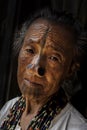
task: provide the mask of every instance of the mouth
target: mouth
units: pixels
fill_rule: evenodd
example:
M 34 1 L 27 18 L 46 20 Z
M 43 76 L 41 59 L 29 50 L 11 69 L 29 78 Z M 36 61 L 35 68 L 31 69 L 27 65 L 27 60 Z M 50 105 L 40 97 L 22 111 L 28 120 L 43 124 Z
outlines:
M 39 83 L 32 81 L 28 80 L 30 79 L 24 78 L 24 83 L 28 86 L 33 86 L 31 87 L 36 86 L 37 87 L 38 86 L 39 87 L 43 87 L 43 85 Z

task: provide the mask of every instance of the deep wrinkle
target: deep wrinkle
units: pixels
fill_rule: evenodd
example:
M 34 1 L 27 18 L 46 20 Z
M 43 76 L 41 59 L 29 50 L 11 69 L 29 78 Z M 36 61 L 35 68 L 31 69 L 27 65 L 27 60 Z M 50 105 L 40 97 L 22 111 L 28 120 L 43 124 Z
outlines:
M 50 30 L 50 28 L 48 27 L 45 32 L 42 38 L 41 42 L 42 48 L 43 48 L 46 42 L 46 40 L 48 33 Z
M 41 56 L 43 52 L 42 52 L 45 45 L 46 45 L 46 41 L 49 31 L 51 30 L 49 26 L 48 26 L 46 30 L 45 31 L 44 36 L 43 34 L 42 39 L 40 43 L 41 47 L 40 54 L 39 53 L 38 63 L 42 57 L 43 56 Z

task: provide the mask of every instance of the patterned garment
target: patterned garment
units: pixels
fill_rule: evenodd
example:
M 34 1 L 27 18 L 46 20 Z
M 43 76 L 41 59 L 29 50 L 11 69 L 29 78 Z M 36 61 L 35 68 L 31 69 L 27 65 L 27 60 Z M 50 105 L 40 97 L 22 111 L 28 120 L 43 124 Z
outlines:
M 41 109 L 33 119 L 30 123 L 27 129 L 27 130 L 31 127 L 35 130 L 36 128 L 40 128 L 42 130 L 47 130 L 49 127 L 51 122 L 56 115 L 58 115 L 59 112 L 60 114 L 61 109 L 64 107 L 67 102 L 67 101 L 63 92 L 64 91 L 60 91 L 60 95 L 57 94 L 53 95 L 53 96 Z M 0 129 L 1 130 L 14 130 L 17 124 L 20 120 L 21 116 L 24 111 L 26 106 L 24 97 L 22 96 L 14 105 L 10 110 L 10 112 L 5 119 Z M 62 98 L 59 97 L 64 97 Z

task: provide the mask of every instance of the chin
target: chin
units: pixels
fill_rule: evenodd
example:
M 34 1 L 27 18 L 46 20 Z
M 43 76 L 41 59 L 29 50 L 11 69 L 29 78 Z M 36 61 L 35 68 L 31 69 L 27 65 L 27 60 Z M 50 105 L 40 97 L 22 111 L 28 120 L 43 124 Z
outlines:
M 25 96 L 36 98 L 40 98 L 43 94 L 43 93 L 42 89 L 33 87 L 22 86 L 20 89 L 22 94 Z

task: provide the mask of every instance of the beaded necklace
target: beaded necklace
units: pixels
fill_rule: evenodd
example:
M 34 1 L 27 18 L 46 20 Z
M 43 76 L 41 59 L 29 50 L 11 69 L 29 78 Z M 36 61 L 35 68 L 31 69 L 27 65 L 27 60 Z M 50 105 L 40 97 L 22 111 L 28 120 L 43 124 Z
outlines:
M 25 108 L 25 101 L 23 97 L 20 97 L 19 99 L 13 106 L 10 110 L 10 111 L 6 118 L 5 118 L 3 123 L 1 127 L 0 128 L 2 130 L 14 130 L 16 125 L 18 122 Z
M 26 130 L 27 130 L 31 127 L 35 130 L 37 129 L 35 128 L 39 128 L 41 130 L 47 130 L 49 127 L 53 118 L 59 113 L 60 113 L 61 109 L 65 106 L 66 102 L 60 99 L 58 94 L 55 95 L 57 96 L 54 96 L 44 105 L 40 111 L 38 111 L 37 115 L 33 118 L 28 127 Z M 15 128 L 21 117 L 21 116 L 25 109 L 25 99 L 23 97 L 19 97 L 21 98 L 16 102 L 12 108 L 11 108 L 9 113 L 5 119 L 1 127 L 0 126 L 0 130 L 15 130 Z

